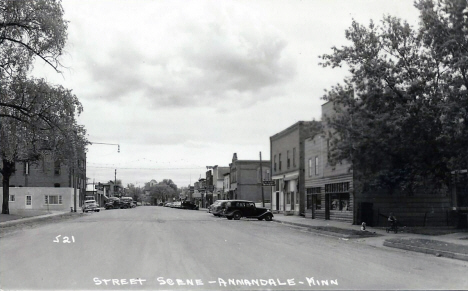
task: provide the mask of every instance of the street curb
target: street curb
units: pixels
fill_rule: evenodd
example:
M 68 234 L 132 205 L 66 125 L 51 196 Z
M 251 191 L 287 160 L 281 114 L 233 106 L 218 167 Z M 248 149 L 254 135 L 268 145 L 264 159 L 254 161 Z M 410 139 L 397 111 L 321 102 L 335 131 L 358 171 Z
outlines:
M 366 236 L 352 235 L 344 234 L 328 231 L 316 229 L 308 225 L 299 223 L 289 222 L 278 220 L 273 219 L 274 222 L 284 224 L 307 228 L 308 231 L 316 233 L 320 235 L 337 238 L 348 239 L 354 239 L 372 237 L 376 237 L 381 235 L 374 233 L 375 235 L 370 236 Z
M 65 216 L 75 212 L 58 212 L 60 213 L 55 213 L 43 215 L 24 218 L 2 222 L 0 222 L 0 228 L 6 227 L 29 222 L 34 221 L 38 221 L 45 220 L 51 217 L 61 216 Z
M 401 249 L 416 252 L 431 254 L 439 257 L 440 256 L 455 259 L 466 261 L 468 261 L 468 254 L 464 254 L 445 251 L 438 250 L 429 248 L 413 246 L 407 244 L 401 243 L 385 240 L 383 244 L 383 246 L 384 246 Z

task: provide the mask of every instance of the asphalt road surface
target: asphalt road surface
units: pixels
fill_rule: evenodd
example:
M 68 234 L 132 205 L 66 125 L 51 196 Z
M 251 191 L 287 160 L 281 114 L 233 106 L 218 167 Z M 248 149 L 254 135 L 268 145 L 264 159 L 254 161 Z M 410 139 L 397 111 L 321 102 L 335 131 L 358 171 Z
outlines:
M 234 290 L 281 290 L 416 289 L 468 289 L 468 262 L 461 261 L 382 247 L 374 247 L 355 240 L 345 240 L 322 236 L 278 223 L 254 220 L 230 221 L 224 218 L 217 218 L 203 211 L 184 210 L 149 206 L 132 209 L 112 210 L 83 214 L 80 218 L 25 229 L 5 235 L 0 239 L 0 290 L 66 290 Z

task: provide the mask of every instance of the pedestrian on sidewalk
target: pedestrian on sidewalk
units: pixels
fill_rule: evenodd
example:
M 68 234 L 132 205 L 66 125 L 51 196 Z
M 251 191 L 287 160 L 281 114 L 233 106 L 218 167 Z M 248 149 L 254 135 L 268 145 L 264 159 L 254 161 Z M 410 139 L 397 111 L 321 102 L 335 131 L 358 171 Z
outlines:
M 388 221 L 390 225 L 391 228 L 393 229 L 396 225 L 397 220 L 395 216 L 394 217 L 393 212 L 391 212 L 388 217 Z

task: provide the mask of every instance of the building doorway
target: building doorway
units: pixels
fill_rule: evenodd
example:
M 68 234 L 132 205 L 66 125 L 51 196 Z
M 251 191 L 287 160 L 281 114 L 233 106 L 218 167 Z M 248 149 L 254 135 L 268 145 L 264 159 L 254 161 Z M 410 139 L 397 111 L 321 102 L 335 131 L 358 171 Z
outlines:
M 30 195 L 26 195 L 25 206 L 26 209 L 32 209 L 32 196 Z

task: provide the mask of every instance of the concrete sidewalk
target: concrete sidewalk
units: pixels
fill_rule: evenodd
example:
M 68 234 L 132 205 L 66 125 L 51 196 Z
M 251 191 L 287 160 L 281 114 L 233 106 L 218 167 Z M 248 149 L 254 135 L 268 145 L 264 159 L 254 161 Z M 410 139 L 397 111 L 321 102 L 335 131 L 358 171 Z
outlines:
M 411 233 L 417 229 L 401 227 L 396 235 L 394 232 L 387 233 L 384 227 L 366 227 L 366 231 L 362 231 L 360 225 L 353 225 L 345 222 L 305 218 L 300 216 L 295 216 L 279 214 L 275 214 L 274 218 L 274 222 L 290 225 L 294 227 L 299 227 L 318 234 L 347 240 L 350 239 L 356 239 L 361 242 L 378 247 L 390 247 L 419 252 L 468 261 L 468 229 L 438 228 L 418 228 L 417 232 L 429 233 L 430 235 Z M 439 235 L 431 235 L 431 233 L 437 234 L 442 233 L 448 233 Z
M 53 217 L 71 214 L 73 212 L 67 211 L 24 211 L 25 212 L 10 214 L 0 214 L 0 227 L 6 227 L 15 225 L 28 222 L 32 222 L 39 221 Z

